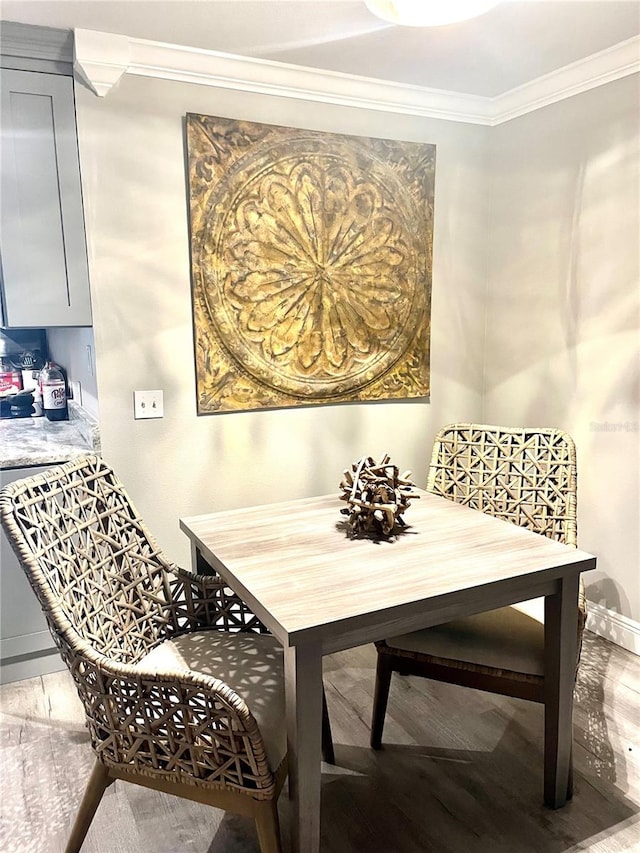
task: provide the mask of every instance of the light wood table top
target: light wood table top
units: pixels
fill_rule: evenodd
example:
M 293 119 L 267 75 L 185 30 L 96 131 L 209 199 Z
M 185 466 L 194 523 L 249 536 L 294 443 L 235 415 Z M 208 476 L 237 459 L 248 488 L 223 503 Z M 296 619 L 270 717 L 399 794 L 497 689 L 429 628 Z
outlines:
M 292 645 L 312 639 L 329 640 L 344 629 L 344 621 L 376 625 L 399 608 L 420 609 L 420 604 L 462 591 L 478 590 L 479 610 L 486 609 L 486 586 L 496 583 L 524 578 L 529 586 L 538 574 L 543 585 L 554 577 L 553 568 L 574 565 L 577 571 L 586 571 L 596 563 L 593 556 L 421 490 L 416 490 L 421 496 L 406 512 L 407 530 L 393 541 L 376 541 L 348 538 L 340 510 L 345 505 L 335 494 L 181 519 L 181 528 L 194 541 L 204 557 L 257 612 L 284 645 Z
M 556 809 L 566 801 L 570 784 L 573 686 L 577 644 L 577 597 L 580 572 L 596 568 L 593 556 L 421 490 L 405 515 L 407 530 L 390 542 L 348 538 L 340 510 L 345 504 L 332 495 L 187 518 L 180 521 L 195 550 L 239 594 L 284 646 L 292 853 L 320 853 L 320 744 L 323 654 L 544 595 L 545 599 L 545 802 Z

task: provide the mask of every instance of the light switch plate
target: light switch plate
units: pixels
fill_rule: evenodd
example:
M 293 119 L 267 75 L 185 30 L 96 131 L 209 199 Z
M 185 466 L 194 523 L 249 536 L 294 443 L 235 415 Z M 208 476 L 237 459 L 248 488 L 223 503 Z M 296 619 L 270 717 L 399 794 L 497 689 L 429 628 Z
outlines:
M 163 390 L 146 390 L 144 391 L 134 391 L 134 419 L 162 418 L 164 414 L 163 403 Z
M 71 392 L 71 397 L 78 405 L 82 406 L 82 398 L 81 383 L 76 380 L 69 380 L 69 388 Z

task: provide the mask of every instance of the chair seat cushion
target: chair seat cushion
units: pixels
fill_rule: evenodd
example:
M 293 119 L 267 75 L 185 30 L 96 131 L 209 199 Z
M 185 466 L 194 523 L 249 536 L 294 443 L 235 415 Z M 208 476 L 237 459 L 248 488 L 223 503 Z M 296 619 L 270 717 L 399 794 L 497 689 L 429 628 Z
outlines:
M 243 698 L 256 720 L 261 732 L 269 765 L 274 773 L 286 756 L 286 735 L 283 662 L 283 648 L 273 636 L 264 634 L 210 630 L 201 630 L 169 639 L 157 646 L 138 662 L 136 667 L 171 672 L 191 670 L 218 678 L 224 682 Z
M 523 606 L 506 607 L 455 620 L 444 624 L 386 639 L 386 645 L 394 649 L 437 658 L 439 663 L 470 669 L 477 667 L 540 676 L 544 674 L 544 624 L 535 616 L 542 598 L 532 608 L 533 602 L 525 602 Z

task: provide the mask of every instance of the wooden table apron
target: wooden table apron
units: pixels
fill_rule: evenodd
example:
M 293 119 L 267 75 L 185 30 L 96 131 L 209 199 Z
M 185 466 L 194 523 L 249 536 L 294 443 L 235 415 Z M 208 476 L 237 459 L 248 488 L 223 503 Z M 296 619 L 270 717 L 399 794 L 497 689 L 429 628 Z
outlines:
M 553 809 L 566 803 L 571 760 L 573 690 L 577 647 L 577 603 L 579 573 L 595 568 L 594 556 L 420 490 L 421 500 L 414 502 L 405 516 L 410 528 L 393 542 L 348 539 L 338 510 L 344 505 L 333 495 L 182 519 L 180 524 L 194 548 L 245 601 L 284 646 L 292 848 L 295 853 L 319 852 L 320 824 L 322 655 L 535 597 L 545 596 L 545 707 L 544 800 Z

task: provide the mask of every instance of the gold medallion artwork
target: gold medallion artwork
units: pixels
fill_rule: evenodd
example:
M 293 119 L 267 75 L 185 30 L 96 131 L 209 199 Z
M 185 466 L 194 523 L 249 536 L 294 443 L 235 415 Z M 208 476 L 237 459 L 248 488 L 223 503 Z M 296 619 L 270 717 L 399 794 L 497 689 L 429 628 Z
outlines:
M 205 413 L 352 401 L 424 397 L 429 395 L 429 353 L 435 145 L 351 136 L 188 114 L 187 129 L 192 272 L 198 413 Z

